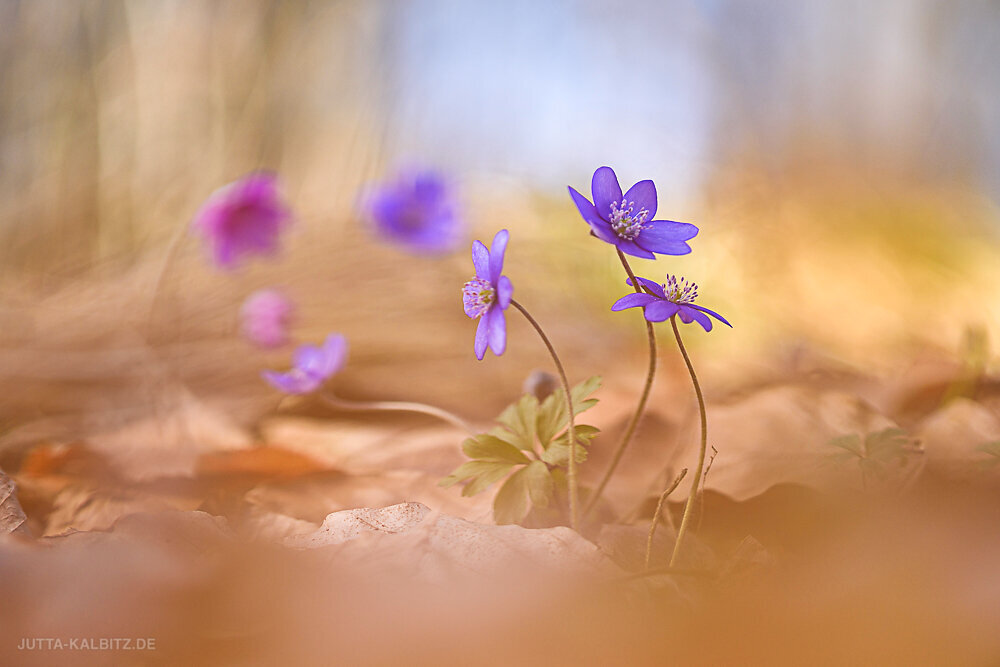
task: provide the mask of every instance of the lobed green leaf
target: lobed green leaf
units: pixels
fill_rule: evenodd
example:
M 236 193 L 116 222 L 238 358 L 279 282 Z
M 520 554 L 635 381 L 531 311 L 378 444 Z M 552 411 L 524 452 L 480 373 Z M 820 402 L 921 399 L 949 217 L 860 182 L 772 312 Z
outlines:
M 533 394 L 525 394 L 515 403 L 507 407 L 497 419 L 514 437 L 511 442 L 519 449 L 533 451 L 536 434 L 536 425 L 539 406 L 538 400 Z
M 533 505 L 537 507 L 547 507 L 552 499 L 554 492 L 554 482 L 547 466 L 542 461 L 534 461 L 524 469 L 524 475 L 529 497 Z
M 538 410 L 537 427 L 538 438 L 544 447 L 561 431 L 568 426 L 568 420 L 564 390 L 559 388 L 547 397 Z M 574 415 L 580 414 L 597 404 L 597 399 L 587 399 L 590 395 L 600 387 L 601 381 L 601 376 L 593 376 L 571 388 L 570 394 L 573 404 Z
M 524 467 L 510 476 L 500 488 L 494 499 L 494 520 L 499 525 L 518 523 L 524 519 L 528 512 L 529 507 L 528 488 L 528 479 L 526 473 L 529 467 Z
M 491 434 L 479 434 L 465 440 L 462 445 L 463 452 L 471 459 L 476 459 L 486 461 L 504 461 L 516 464 L 527 464 L 531 461 L 521 450 L 511 443 Z
M 568 429 L 548 445 L 541 455 L 541 460 L 550 465 L 564 467 L 568 465 L 570 448 L 569 448 Z M 584 424 L 577 424 L 574 429 L 575 438 L 578 445 L 576 453 L 576 463 L 583 463 L 587 457 L 586 447 L 590 445 L 592 440 L 601 430 L 593 426 Z

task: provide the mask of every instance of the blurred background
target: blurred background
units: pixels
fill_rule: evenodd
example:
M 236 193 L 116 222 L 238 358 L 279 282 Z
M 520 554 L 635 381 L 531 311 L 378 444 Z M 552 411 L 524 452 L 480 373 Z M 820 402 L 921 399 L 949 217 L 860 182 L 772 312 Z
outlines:
M 727 315 L 735 330 L 686 332 L 701 366 L 725 389 L 809 363 L 890 375 L 932 358 L 960 365 L 968 354 L 988 366 L 998 343 L 1000 259 L 1000 78 L 1000 4 L 930 0 L 767 2 L 734 1 L 483 3 L 452 1 L 203 2 L 4 0 L 0 5 L 0 344 L 4 421 L 10 427 L 40 420 L 68 434 L 99 414 L 109 419 L 158 406 L 168 386 L 221 402 L 240 421 L 251 422 L 278 400 L 257 371 L 287 364 L 288 350 L 259 354 L 237 336 L 238 304 L 254 289 L 278 284 L 300 305 L 295 338 L 310 341 L 339 330 L 351 339 L 350 364 L 337 380 L 340 393 L 361 397 L 420 398 L 484 418 L 516 394 L 527 371 L 549 363 L 529 327 L 511 317 L 511 345 L 505 357 L 477 363 L 472 354 L 473 325 L 459 307 L 459 289 L 472 272 L 466 244 L 510 228 L 508 271 L 520 296 L 563 350 L 572 376 L 642 373 L 645 353 L 641 321 L 608 308 L 626 289 L 614 253 L 589 235 L 566 193 L 569 184 L 586 193 L 595 167 L 614 166 L 624 186 L 651 177 L 659 188 L 659 216 L 700 225 L 692 255 L 635 262 L 637 272 L 660 280 L 668 270 L 699 282 L 702 303 Z M 443 259 L 414 258 L 377 242 L 358 215 L 358 191 L 414 163 L 443 169 L 456 185 L 468 229 L 463 249 Z M 277 261 L 253 261 L 234 273 L 215 270 L 188 224 L 211 191 L 257 168 L 277 171 L 297 221 Z M 480 387 L 483 401 L 467 405 L 468 386 Z
M 630 642 L 685 664 L 770 664 L 1000 664 L 996 642 L 1000 448 L 1000 206 L 1000 4 L 994 0 L 859 0 L 409 1 L 0 0 L 0 519 L 41 539 L 27 545 L 1 533 L 0 653 L 20 637 L 156 636 L 164 653 L 195 664 L 258 664 L 264 647 L 306 665 L 344 645 L 370 659 L 406 649 L 406 664 L 443 664 L 430 653 L 424 662 L 398 632 L 446 632 L 448 650 L 489 660 L 479 622 L 500 655 L 538 645 L 535 663 L 567 644 L 578 646 L 584 663 Z M 287 367 L 294 344 L 345 333 L 351 356 L 329 385 L 345 398 L 426 401 L 484 426 L 520 393 L 525 376 L 552 364 L 530 327 L 511 311 L 507 353 L 478 362 L 459 290 L 473 273 L 468 244 L 509 228 L 506 274 L 562 355 L 572 382 L 603 374 L 600 402 L 585 418 L 602 429 L 581 469 L 583 485 L 594 487 L 634 405 L 647 363 L 644 325 L 636 312 L 611 313 L 610 304 L 629 290 L 612 248 L 590 236 L 565 187 L 589 193 L 592 173 L 612 165 L 625 188 L 647 177 L 657 183 L 659 217 L 698 224 L 692 255 L 632 262 L 639 275 L 681 274 L 700 284 L 700 303 L 725 315 L 735 328 L 682 328 L 708 398 L 712 461 L 692 538 L 698 563 L 721 577 L 701 590 L 680 576 L 622 597 L 620 606 L 571 600 L 565 628 L 521 577 L 508 590 L 529 593 L 506 626 L 488 622 L 486 595 L 461 603 L 400 584 L 381 576 L 423 553 L 387 544 L 385 559 L 346 550 L 322 559 L 265 546 L 316 529 L 330 512 L 416 500 L 446 514 L 490 524 L 492 491 L 468 499 L 436 483 L 463 460 L 459 433 L 429 420 L 339 412 L 311 397 L 284 400 L 258 373 Z M 660 327 L 660 366 L 650 408 L 586 535 L 624 568 L 636 571 L 657 497 L 679 469 L 694 462 L 698 417 L 687 374 L 667 327 Z M 442 258 L 416 257 L 375 237 L 358 204 L 362 192 L 413 165 L 441 169 L 457 193 L 466 230 L 460 249 Z M 295 217 L 278 256 L 220 271 L 190 222 L 214 190 L 259 168 L 274 171 Z M 240 337 L 239 310 L 246 296 L 276 286 L 298 304 L 292 344 L 264 353 Z M 668 502 L 665 518 L 678 518 L 689 478 Z M 229 538 L 263 540 L 263 551 Z M 796 660 L 808 645 L 824 653 Z

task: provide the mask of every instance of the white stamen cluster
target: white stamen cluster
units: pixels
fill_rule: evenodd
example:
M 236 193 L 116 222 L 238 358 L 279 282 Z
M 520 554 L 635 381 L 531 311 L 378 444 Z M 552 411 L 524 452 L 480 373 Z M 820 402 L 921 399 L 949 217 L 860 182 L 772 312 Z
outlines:
M 611 213 L 609 222 L 616 235 L 623 239 L 631 241 L 635 239 L 643 229 L 647 227 L 646 221 L 649 215 L 647 209 L 640 209 L 637 213 L 633 211 L 635 207 L 634 202 L 628 202 L 624 199 L 620 202 L 611 202 Z
M 663 284 L 665 297 L 670 301 L 676 303 L 692 303 L 698 296 L 698 285 L 683 278 L 678 278 L 672 275 L 667 275 L 667 281 Z
M 465 283 L 463 287 L 463 301 L 467 315 L 472 318 L 477 318 L 482 316 L 488 311 L 495 301 L 496 293 L 490 281 L 479 278 L 475 278 Z

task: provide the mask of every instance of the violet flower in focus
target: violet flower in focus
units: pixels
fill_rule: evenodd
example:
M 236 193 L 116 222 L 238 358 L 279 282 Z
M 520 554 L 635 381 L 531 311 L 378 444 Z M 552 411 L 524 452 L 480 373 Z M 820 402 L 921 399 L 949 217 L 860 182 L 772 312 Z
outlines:
M 293 355 L 293 367 L 285 373 L 269 370 L 262 371 L 261 376 L 279 390 L 289 394 L 305 394 L 316 390 L 330 377 L 341 369 L 346 359 L 347 343 L 345 337 L 339 334 L 329 334 L 322 346 L 308 345 L 298 346 Z
M 245 300 L 240 312 L 242 334 L 254 344 L 266 348 L 280 347 L 289 341 L 288 328 L 294 315 L 295 308 L 293 303 L 278 289 L 264 289 L 253 293 Z
M 645 278 L 636 278 L 647 291 L 626 295 L 613 304 L 612 311 L 618 311 L 635 307 L 642 307 L 645 319 L 650 322 L 662 322 L 677 314 L 683 323 L 698 322 L 706 331 L 711 331 L 713 324 L 708 315 L 731 327 L 730 323 L 718 313 L 692 303 L 697 297 L 697 284 L 688 282 L 684 279 L 668 275 L 666 284 L 660 284 Z M 627 278 L 626 283 L 632 287 L 632 280 Z
M 505 229 L 498 232 L 493 239 L 492 249 L 488 249 L 483 243 L 477 240 L 472 244 L 472 257 L 477 277 L 466 282 L 463 288 L 463 300 L 465 313 L 471 318 L 480 318 L 475 337 L 474 349 L 477 359 L 482 360 L 488 347 L 498 356 L 504 353 L 506 346 L 506 324 L 504 310 L 508 308 L 511 302 L 513 287 L 511 281 L 502 274 L 505 250 L 509 239 L 509 232 Z
M 279 232 L 291 222 L 291 211 L 281 202 L 274 174 L 260 172 L 252 174 L 216 190 L 203 205 L 194 218 L 192 225 L 195 230 L 203 235 L 211 246 L 215 262 L 222 268 L 231 268 L 237 265 L 247 256 L 255 254 L 273 255 L 277 250 Z
M 648 259 L 655 259 L 654 253 L 669 255 L 681 255 L 690 253 L 692 248 L 685 242 L 696 236 L 699 230 L 694 224 L 662 220 L 653 220 L 657 207 L 656 188 L 651 180 L 644 180 L 635 184 L 623 195 L 616 175 L 610 167 L 604 166 L 596 170 L 592 179 L 593 203 L 573 188 L 569 186 L 570 195 L 584 219 L 590 226 L 593 234 L 602 240 L 615 246 L 625 254 Z
M 395 244 L 415 254 L 442 254 L 456 249 L 463 236 L 463 223 L 457 212 L 457 206 L 450 188 L 442 175 L 434 171 L 401 171 L 394 181 L 373 187 L 365 196 L 362 205 L 376 233 L 385 240 Z

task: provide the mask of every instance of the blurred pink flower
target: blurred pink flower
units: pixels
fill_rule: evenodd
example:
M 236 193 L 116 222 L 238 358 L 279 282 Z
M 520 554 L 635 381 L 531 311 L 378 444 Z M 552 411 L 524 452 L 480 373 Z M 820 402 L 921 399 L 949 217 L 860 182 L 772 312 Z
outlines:
M 283 373 L 271 370 L 262 371 L 261 376 L 277 389 L 289 394 L 308 394 L 320 388 L 329 378 L 340 370 L 346 361 L 347 353 L 347 342 L 345 337 L 339 334 L 330 334 L 321 346 L 308 344 L 299 346 L 293 354 L 293 367 L 288 371 Z
M 252 174 L 216 190 L 203 205 L 196 215 L 192 224 L 194 230 L 202 234 L 211 245 L 215 262 L 222 268 L 232 268 L 239 264 L 246 256 L 254 254 L 273 254 L 277 251 L 279 231 L 291 222 L 291 213 L 280 199 L 275 175 L 261 172 Z
M 294 316 L 295 308 L 293 303 L 278 289 L 264 289 L 251 294 L 245 301 L 240 312 L 242 333 L 249 340 L 260 347 L 269 348 L 279 347 L 289 342 L 288 328 Z

